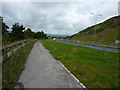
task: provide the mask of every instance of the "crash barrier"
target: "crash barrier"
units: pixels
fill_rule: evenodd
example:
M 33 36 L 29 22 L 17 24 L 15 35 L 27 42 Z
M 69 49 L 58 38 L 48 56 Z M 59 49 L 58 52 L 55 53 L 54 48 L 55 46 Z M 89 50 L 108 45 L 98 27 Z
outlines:
M 96 46 L 109 48 L 116 49 L 120 49 L 120 47 L 118 46 L 111 46 L 98 44 L 91 44 L 79 43 L 72 42 L 68 42 L 68 43 L 79 44 L 87 45 Z M 55 40 L 58 41 L 63 42 L 67 42 L 67 41 Z
M 14 49 L 3 55 L 2 56 L 2 60 L 0 61 L 0 65 L 1 64 L 8 58 L 13 55 L 13 52 L 14 54 L 17 50 L 26 45 L 26 43 L 29 43 L 28 39 L 27 41 L 24 41 L 16 44 L 10 45 L 8 46 L 10 47 L 6 47 L 3 49 L 1 50 L 4 50 L 8 48 L 12 47 L 16 45 L 23 44 Z
M 103 45 L 97 44 L 92 44 L 92 46 L 95 46 L 104 47 L 116 49 L 120 49 L 120 47 L 114 46 Z

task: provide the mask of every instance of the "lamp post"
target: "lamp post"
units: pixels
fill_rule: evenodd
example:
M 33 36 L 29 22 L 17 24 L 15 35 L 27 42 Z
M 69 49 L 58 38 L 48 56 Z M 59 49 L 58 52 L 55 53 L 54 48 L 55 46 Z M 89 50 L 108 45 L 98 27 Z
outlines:
M 94 37 L 93 40 L 95 44 L 96 42 L 96 28 L 97 16 L 101 16 L 103 15 L 99 15 L 92 13 L 91 14 L 95 16 L 95 24 L 94 33 Z
M 3 18 L 4 17 L 0 16 L 0 31 L 3 31 L 2 30 L 2 26 Z M 2 32 L 0 32 L 0 33 L 1 33 Z

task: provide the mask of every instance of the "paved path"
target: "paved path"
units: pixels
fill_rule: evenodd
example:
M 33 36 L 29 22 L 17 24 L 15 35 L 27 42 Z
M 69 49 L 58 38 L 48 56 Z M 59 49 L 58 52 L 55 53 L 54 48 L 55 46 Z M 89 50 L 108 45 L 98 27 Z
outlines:
M 82 44 L 78 43 L 69 42 L 63 41 L 58 41 L 64 43 L 71 44 L 75 45 L 80 46 L 88 47 L 101 50 L 112 52 L 120 53 L 120 49 L 116 49 L 104 47 L 95 46 Z
M 41 41 L 37 41 L 34 45 L 31 52 L 25 65 L 25 68 L 20 77 L 19 82 L 21 82 L 24 86 L 26 88 L 82 88 L 82 87 L 73 76 L 70 76 L 72 75 L 68 73 L 66 69 L 64 69 L 62 65 L 57 62 L 48 51 L 48 50 L 45 49 L 40 42 Z

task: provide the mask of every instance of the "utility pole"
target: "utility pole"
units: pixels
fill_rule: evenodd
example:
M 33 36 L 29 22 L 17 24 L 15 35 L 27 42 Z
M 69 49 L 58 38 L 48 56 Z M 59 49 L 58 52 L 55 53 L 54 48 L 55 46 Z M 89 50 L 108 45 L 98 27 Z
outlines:
M 2 26 L 3 18 L 4 17 L 0 16 L 0 36 L 2 36 Z
M 91 14 L 95 16 L 95 23 L 94 34 L 94 38 L 93 39 L 95 45 L 96 42 L 96 28 L 97 16 L 101 16 L 103 15 L 99 15 L 92 13 Z
M 4 17 L 0 16 L 0 29 L 2 32 L 2 26 L 3 18 Z

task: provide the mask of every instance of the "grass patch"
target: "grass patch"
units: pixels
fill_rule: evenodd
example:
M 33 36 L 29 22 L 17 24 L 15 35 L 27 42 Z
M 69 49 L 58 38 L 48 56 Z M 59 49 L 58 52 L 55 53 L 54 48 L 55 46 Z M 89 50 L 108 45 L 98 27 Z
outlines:
M 9 58 L 4 62 L 2 66 L 3 70 L 2 73 L 3 77 L 2 78 L 2 87 L 5 88 L 11 88 L 12 84 L 16 83 L 17 80 L 21 72 L 24 67 L 24 64 L 30 52 L 31 48 L 32 48 L 34 43 L 35 43 L 35 39 L 34 41 L 31 41 L 25 45 L 25 46 L 20 48 L 20 50 L 19 48 L 15 54 L 14 52 L 14 55 Z
M 58 60 L 60 60 L 68 69 L 69 70 L 83 83 L 86 87 L 91 88 L 117 88 L 118 86 L 118 53 L 109 52 L 95 49 L 79 46 L 77 46 L 69 44 L 62 43 L 54 41 L 46 40 L 41 40 L 42 43 L 45 48 L 49 50 L 52 55 Z

